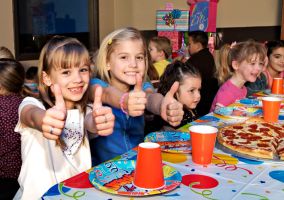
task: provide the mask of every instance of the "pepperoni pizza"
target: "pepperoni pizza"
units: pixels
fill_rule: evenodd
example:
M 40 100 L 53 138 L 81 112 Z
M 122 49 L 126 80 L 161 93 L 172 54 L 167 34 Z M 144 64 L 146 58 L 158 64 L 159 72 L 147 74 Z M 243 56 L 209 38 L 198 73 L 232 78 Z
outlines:
M 259 158 L 263 158 L 272 159 L 278 156 L 282 160 L 284 160 L 284 125 L 261 122 L 262 123 L 247 124 L 247 123 L 228 126 L 221 129 L 220 130 L 217 137 L 219 143 L 228 148 L 239 153 Z

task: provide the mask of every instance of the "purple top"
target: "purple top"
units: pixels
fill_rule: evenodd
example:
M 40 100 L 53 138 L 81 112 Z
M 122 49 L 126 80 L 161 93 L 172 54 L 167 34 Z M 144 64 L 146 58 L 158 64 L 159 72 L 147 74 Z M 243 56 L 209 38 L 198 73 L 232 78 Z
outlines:
M 214 111 L 217 103 L 224 105 L 222 106 L 227 106 L 233 103 L 237 100 L 245 98 L 247 93 L 247 89 L 244 85 L 241 89 L 233 84 L 229 78 L 221 87 L 220 87 L 214 99 L 211 107 L 210 112 Z
M 16 94 L 13 94 L 5 96 L 0 95 L 0 178 L 17 178 L 20 172 L 21 166 L 21 137 L 19 133 L 14 133 L 14 129 L 18 121 L 18 108 L 20 104 L 23 99 L 20 95 Z

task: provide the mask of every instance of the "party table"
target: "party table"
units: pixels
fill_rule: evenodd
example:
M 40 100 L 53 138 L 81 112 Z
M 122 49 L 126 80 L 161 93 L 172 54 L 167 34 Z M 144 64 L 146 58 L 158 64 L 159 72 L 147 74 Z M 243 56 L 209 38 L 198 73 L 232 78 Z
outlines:
M 174 200 L 178 199 L 182 200 L 186 199 L 203 200 L 209 199 L 210 200 L 216 199 L 225 200 L 233 199 L 238 200 L 279 200 L 284 198 L 284 161 L 252 160 L 229 154 L 215 147 L 213 156 L 212 163 L 206 167 L 194 164 L 191 158 L 191 154 L 181 154 L 162 152 L 162 159 L 165 164 L 173 167 L 180 172 L 182 177 L 181 184 L 175 189 L 166 193 L 156 195 L 141 197 L 136 197 L 115 195 L 104 192 L 97 189 L 91 184 L 88 177 L 92 170 L 88 170 L 58 184 L 53 186 L 43 195 L 42 199 L 72 199 L 76 200 L 91 199 L 99 200 L 130 199 L 165 199 Z M 238 123 L 243 119 L 211 113 L 210 113 L 197 120 L 181 128 L 181 131 L 188 131 L 189 126 L 198 124 L 211 125 L 220 128 L 227 125 Z M 126 153 L 112 160 L 136 160 L 136 149 L 132 149 Z M 237 102 L 230 106 L 238 106 L 245 107 L 250 106 L 251 100 Z M 279 115 L 279 122 L 284 124 L 284 112 Z

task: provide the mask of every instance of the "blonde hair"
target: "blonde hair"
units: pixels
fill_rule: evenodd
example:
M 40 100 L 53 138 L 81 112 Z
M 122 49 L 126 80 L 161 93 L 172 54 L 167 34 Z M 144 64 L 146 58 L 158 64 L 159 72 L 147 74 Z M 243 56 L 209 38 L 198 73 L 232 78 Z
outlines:
M 152 38 L 151 37 L 150 42 L 153 42 L 158 51 L 163 51 L 165 55 L 166 60 L 167 59 L 171 57 L 172 53 L 172 47 L 170 39 L 166 38 L 168 37 L 161 36 L 157 36 Z
M 3 58 L 11 59 L 15 59 L 14 56 L 11 51 L 7 48 L 3 46 L 1 46 L 0 49 L 0 59 Z
M 114 51 L 117 45 L 122 42 L 124 41 L 131 40 L 139 40 L 143 42 L 143 47 L 145 59 L 145 70 L 144 79 L 145 81 L 147 71 L 148 69 L 148 61 L 147 46 L 145 41 L 143 37 L 140 32 L 136 29 L 131 27 L 126 27 L 128 28 L 124 28 L 116 30 L 111 33 L 105 37 L 100 46 L 96 61 L 97 67 L 97 74 L 99 78 L 108 83 L 110 83 L 110 77 L 109 73 L 107 69 L 107 63 L 110 58 L 110 56 Z
M 50 88 L 43 83 L 43 72 L 45 72 L 49 75 L 52 69 L 65 69 L 77 66 L 81 66 L 83 64 L 90 67 L 90 60 L 88 51 L 84 45 L 76 39 L 62 36 L 55 36 L 45 44 L 41 52 L 39 60 L 38 72 L 39 86 L 40 97 L 47 108 L 54 106 L 55 100 Z M 86 112 L 86 106 L 88 99 L 89 92 L 87 91 L 84 95 L 82 99 L 77 103 L 76 102 L 76 107 L 80 109 L 82 112 Z
M 267 51 L 264 45 L 258 42 L 252 40 L 248 40 L 243 42 L 237 43 L 233 45 L 226 44 L 221 47 L 219 54 L 219 56 L 216 63 L 217 65 L 216 78 L 218 79 L 219 85 L 223 83 L 231 77 L 234 72 L 234 70 L 232 66 L 232 62 L 235 61 L 239 63 L 243 62 L 244 61 L 250 62 L 254 55 L 258 55 L 260 60 L 265 61 Z
M 229 66 L 228 61 L 228 56 L 230 49 L 230 44 L 224 44 L 220 49 L 218 54 L 217 54 L 215 59 L 216 69 L 216 73 L 215 75 L 218 81 L 219 85 L 220 85 L 226 81 L 232 74 L 232 72 L 228 66 Z

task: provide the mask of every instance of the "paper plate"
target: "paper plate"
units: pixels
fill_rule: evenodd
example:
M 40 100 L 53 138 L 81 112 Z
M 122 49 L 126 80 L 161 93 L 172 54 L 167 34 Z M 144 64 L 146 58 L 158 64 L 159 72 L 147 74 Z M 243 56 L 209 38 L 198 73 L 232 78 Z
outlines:
M 262 110 L 261 108 L 247 107 L 239 106 L 241 107 L 235 106 L 231 106 L 233 107 L 222 107 L 214 111 L 214 113 L 224 116 L 226 116 L 230 118 L 234 118 L 238 119 L 245 118 L 253 117 L 262 115 Z
M 117 160 L 119 161 L 114 161 L 103 163 L 95 167 L 90 171 L 89 176 L 90 181 L 96 188 L 100 190 L 108 193 L 126 196 L 146 196 L 164 193 L 172 190 L 179 186 L 181 182 L 182 178 L 180 173 L 174 168 L 170 166 L 164 164 L 163 169 L 165 182 L 165 186 L 162 188 L 149 190 L 141 188 L 135 187 L 133 183 L 134 174 L 136 161 L 134 160 Z
M 161 148 L 162 151 L 174 153 L 191 153 L 191 149 L 190 134 L 187 132 L 163 131 L 165 132 L 154 132 L 150 133 L 145 137 L 144 141 L 147 142 L 154 142 L 160 144 Z
M 239 103 L 246 105 L 244 106 L 255 107 L 261 107 L 262 105 L 260 100 L 258 99 L 252 99 L 247 98 L 239 100 Z
M 284 94 L 275 94 L 271 93 L 271 90 L 270 89 L 266 89 L 265 91 L 264 89 L 264 94 L 271 96 L 280 97 L 280 98 L 284 98 Z

